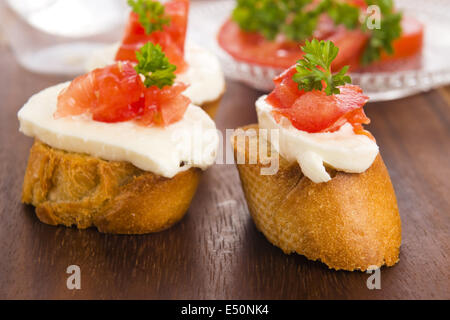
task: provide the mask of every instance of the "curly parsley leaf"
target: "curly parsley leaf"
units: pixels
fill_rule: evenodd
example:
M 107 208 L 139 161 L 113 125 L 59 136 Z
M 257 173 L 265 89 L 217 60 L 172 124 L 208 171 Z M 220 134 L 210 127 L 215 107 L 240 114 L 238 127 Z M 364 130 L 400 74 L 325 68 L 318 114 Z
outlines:
M 280 30 L 289 40 L 296 41 L 301 41 L 308 38 L 312 36 L 317 27 L 320 14 L 317 10 L 306 11 L 298 10 L 291 18 L 290 23 L 281 26 Z
M 139 22 L 144 28 L 147 34 L 151 34 L 152 32 L 157 31 L 163 30 L 164 25 L 168 25 L 170 22 L 170 18 L 165 15 L 165 6 L 158 1 L 152 0 L 128 0 L 128 4 L 132 9 L 139 17 Z
M 343 67 L 340 71 L 334 74 L 331 71 L 331 64 L 338 54 L 339 49 L 330 41 L 318 41 L 316 38 L 311 41 L 306 41 L 304 46 L 302 48 L 304 55 L 302 59 L 297 62 L 296 68 L 297 72 L 293 77 L 293 81 L 298 83 L 298 89 L 306 91 L 323 90 L 324 84 L 326 85 L 324 90 L 327 95 L 339 94 L 340 92 L 338 86 L 344 85 L 346 83 L 351 83 L 351 78 L 346 74 L 348 71 L 348 66 Z
M 282 1 L 264 0 L 238 0 L 235 8 L 232 14 L 232 19 L 237 22 L 242 30 L 252 32 L 260 32 L 266 39 L 273 40 L 279 34 L 280 28 L 280 21 L 282 24 L 286 17 L 287 11 L 280 5 Z
M 267 40 L 273 40 L 280 34 L 284 35 L 288 40 L 295 41 L 302 41 L 311 37 L 316 29 L 321 14 L 325 12 L 331 2 L 337 0 L 324 0 L 320 2 L 309 0 L 237 0 L 237 4 L 232 14 L 232 18 L 240 27 L 243 31 L 258 32 L 264 36 Z
M 161 89 L 165 86 L 170 86 L 174 83 L 176 66 L 170 63 L 159 45 L 148 42 L 136 53 L 138 63 L 135 67 L 136 72 L 143 75 L 145 78 L 144 83 L 145 87 L 156 86 Z
M 354 29 L 358 27 L 359 23 L 360 12 L 360 8 L 356 6 L 348 4 L 349 3 L 335 1 L 331 0 L 326 0 L 322 2 L 326 11 L 330 17 L 336 25 L 344 25 L 348 29 Z

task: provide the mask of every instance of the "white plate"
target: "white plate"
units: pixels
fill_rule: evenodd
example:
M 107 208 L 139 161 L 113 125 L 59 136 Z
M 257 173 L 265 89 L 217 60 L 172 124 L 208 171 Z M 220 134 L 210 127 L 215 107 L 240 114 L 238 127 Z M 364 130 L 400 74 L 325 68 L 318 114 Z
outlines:
M 397 99 L 444 85 L 450 84 L 450 0 L 397 0 L 396 4 L 405 14 L 415 17 L 425 25 L 425 41 L 421 68 L 409 71 L 352 73 L 353 83 L 358 84 L 362 87 L 365 93 L 369 95 L 372 101 L 381 101 Z M 197 1 L 191 3 L 191 8 L 188 37 L 193 41 L 208 48 L 217 54 L 221 61 L 224 72 L 228 78 L 243 82 L 256 89 L 269 92 L 273 87 L 272 78 L 281 71 L 274 68 L 260 66 L 236 61 L 217 44 L 217 34 L 220 27 L 229 16 L 236 2 L 232 0 L 216 0 L 214 1 Z

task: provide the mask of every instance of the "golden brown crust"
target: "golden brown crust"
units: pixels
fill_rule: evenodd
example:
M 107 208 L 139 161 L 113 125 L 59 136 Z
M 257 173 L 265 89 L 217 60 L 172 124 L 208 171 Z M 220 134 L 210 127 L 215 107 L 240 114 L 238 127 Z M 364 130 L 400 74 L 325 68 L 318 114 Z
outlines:
M 326 183 L 316 184 L 303 175 L 297 163 L 289 163 L 280 156 L 279 171 L 274 175 L 260 175 L 260 169 L 266 166 L 259 163 L 255 164 L 238 164 L 238 169 L 250 212 L 258 229 L 265 235 L 270 242 L 279 247 L 286 253 L 297 252 L 312 260 L 320 260 L 333 269 L 358 270 L 364 271 L 373 266 L 379 267 L 383 265 L 391 266 L 398 262 L 401 239 L 401 223 L 395 195 L 388 172 L 379 154 L 372 166 L 362 174 L 353 174 L 329 170 L 334 179 Z M 246 163 L 248 163 L 249 142 L 245 145 L 234 144 L 235 157 L 245 151 Z M 245 130 L 259 128 L 254 125 L 243 128 Z M 248 139 L 258 139 L 257 135 Z
M 223 95 L 222 93 L 216 100 L 204 103 L 200 106 L 212 119 L 214 119 L 216 115 Z
M 31 150 L 25 175 L 23 187 L 22 202 L 36 206 L 36 214 L 42 222 L 53 225 L 75 226 L 84 229 L 95 225 L 100 232 L 127 234 L 141 234 L 159 231 L 169 227 L 181 219 L 187 210 L 198 186 L 201 170 L 196 168 L 192 168 L 168 179 L 152 173 L 143 171 L 126 162 L 108 161 L 82 154 L 67 152 L 52 148 L 36 140 Z

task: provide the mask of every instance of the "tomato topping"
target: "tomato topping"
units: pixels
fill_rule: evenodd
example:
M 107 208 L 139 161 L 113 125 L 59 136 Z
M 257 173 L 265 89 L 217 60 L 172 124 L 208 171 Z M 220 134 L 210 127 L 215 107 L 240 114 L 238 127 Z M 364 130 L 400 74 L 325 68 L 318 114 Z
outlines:
M 130 13 L 129 19 L 121 45 L 115 57 L 115 61 L 137 61 L 136 57 L 136 53 L 142 46 L 148 42 L 159 44 L 171 63 L 177 66 L 177 73 L 181 73 L 186 69 L 187 65 L 184 59 L 184 53 L 185 39 L 187 27 L 189 4 L 189 0 L 171 0 L 165 4 L 165 13 L 170 19 L 170 24 L 164 26 L 162 31 L 155 31 L 148 35 L 139 21 L 139 16 L 133 12 Z
M 294 82 L 292 78 L 296 72 L 296 68 L 295 65 L 288 69 L 278 76 L 274 78 L 275 88 L 268 96 L 267 99 L 268 103 L 278 108 L 282 109 L 291 107 L 302 92 L 298 88 L 298 84 Z
M 145 104 L 145 108 L 139 115 L 137 119 L 138 122 L 144 125 L 148 125 L 153 124 L 165 126 L 178 121 L 182 118 L 190 102 L 189 98 L 181 94 L 187 87 L 187 85 L 180 83 L 176 83 L 171 87 L 164 87 L 162 90 L 154 86 L 147 89 L 144 94 Z
M 182 118 L 191 100 L 181 94 L 188 87 L 184 84 L 179 83 L 159 89 L 156 85 L 146 88 L 130 62 L 120 62 L 100 69 L 96 69 L 89 73 L 75 78 L 70 85 L 59 94 L 57 104 L 57 110 L 55 114 L 56 118 L 83 114 L 90 111 L 94 120 L 111 123 L 135 120 L 142 125 L 152 125 L 165 126 L 178 121 Z
M 72 115 L 79 115 L 84 113 L 91 108 L 92 101 L 96 100 L 95 89 L 95 73 L 94 71 L 87 74 L 75 78 L 68 87 L 64 89 L 59 93 L 57 101 L 57 109 L 54 116 L 58 118 Z
M 91 110 L 94 120 L 104 122 L 114 122 L 125 121 L 133 119 L 139 107 L 138 102 L 142 94 L 142 81 L 130 63 L 117 63 L 117 64 L 101 69 L 94 70 L 95 85 L 94 83 L 96 99 L 93 100 L 94 104 Z
M 241 30 L 238 24 L 228 19 L 221 28 L 218 35 L 218 41 L 220 46 L 233 57 L 239 61 L 282 69 L 288 68 L 298 61 L 303 55 L 300 47 L 303 43 L 290 42 L 277 40 L 273 41 L 266 40 L 263 36 L 255 32 L 248 32 Z M 333 72 L 339 70 L 344 66 L 349 65 L 351 71 L 359 69 L 361 57 L 364 51 L 369 36 L 359 29 L 349 30 L 342 26 L 335 27 L 328 18 L 321 17 L 318 27 L 313 37 L 319 40 L 331 40 L 340 49 L 337 58 L 333 61 L 332 68 Z M 393 42 L 394 52 L 393 56 L 382 53 L 381 62 L 389 60 L 400 59 L 418 54 L 421 50 L 423 45 L 423 25 L 415 19 L 405 16 L 402 21 L 402 36 Z M 354 4 L 358 6 L 360 1 L 355 0 Z
M 300 130 L 311 133 L 324 132 L 332 132 L 337 130 L 348 121 L 353 127 L 356 134 L 366 134 L 361 124 L 367 124 L 371 121 L 366 117 L 362 108 L 368 100 L 368 97 L 363 94 L 362 90 L 359 86 L 347 84 L 339 87 L 341 93 L 335 95 L 327 96 L 325 92 L 316 90 L 306 92 L 298 89 L 298 84 L 292 80 L 292 76 L 296 73 L 295 65 L 273 80 L 276 86 L 265 100 L 274 107 L 275 120 L 282 116 L 289 119 L 294 127 Z

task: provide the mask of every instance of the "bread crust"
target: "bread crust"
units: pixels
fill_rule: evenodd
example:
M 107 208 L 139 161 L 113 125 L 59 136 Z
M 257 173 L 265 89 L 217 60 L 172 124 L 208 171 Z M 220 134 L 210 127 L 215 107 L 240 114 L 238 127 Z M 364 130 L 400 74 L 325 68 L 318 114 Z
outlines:
M 333 178 L 329 182 L 316 184 L 303 175 L 298 163 L 290 163 L 280 156 L 279 169 L 275 175 L 260 175 L 260 169 L 267 166 L 262 164 L 258 158 L 257 164 L 249 164 L 249 148 L 257 146 L 258 142 L 248 143 L 244 145 L 234 144 L 235 159 L 245 151 L 245 164 L 237 164 L 242 185 L 251 215 L 257 227 L 271 243 L 280 248 L 286 253 L 298 252 L 311 260 L 320 260 L 330 268 L 336 269 L 364 271 L 375 266 L 380 267 L 384 265 L 391 266 L 398 262 L 401 239 L 401 223 L 395 193 L 388 172 L 380 155 L 378 155 L 371 167 L 363 173 L 353 174 L 327 169 Z M 255 129 L 257 134 L 258 125 L 252 125 L 242 128 L 244 130 Z M 256 135 L 246 139 L 260 139 Z
M 23 185 L 22 202 L 36 206 L 36 215 L 42 222 L 52 225 L 76 226 L 81 229 L 95 226 L 100 232 L 122 234 L 142 234 L 160 231 L 168 228 L 181 219 L 188 209 L 197 188 L 201 174 L 201 170 L 197 168 L 191 168 L 178 174 L 170 179 L 148 172 L 139 169 L 128 162 L 108 161 L 82 154 L 62 151 L 51 147 L 36 140 L 31 149 Z
M 215 100 L 203 103 L 200 107 L 213 119 L 214 119 L 217 113 L 221 100 L 223 96 L 223 93 Z

